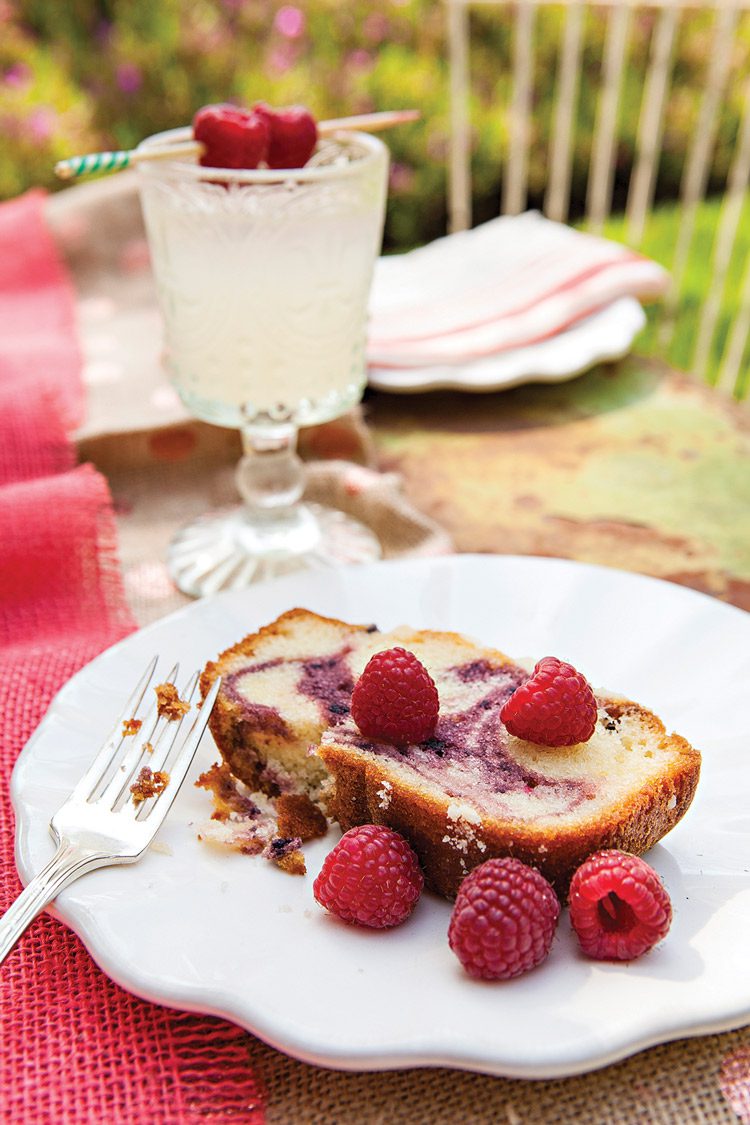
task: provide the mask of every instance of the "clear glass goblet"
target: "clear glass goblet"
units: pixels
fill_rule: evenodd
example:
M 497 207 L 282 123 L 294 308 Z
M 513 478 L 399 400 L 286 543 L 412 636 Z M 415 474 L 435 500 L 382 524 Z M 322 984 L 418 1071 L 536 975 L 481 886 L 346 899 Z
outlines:
M 189 411 L 201 420 L 241 430 L 244 453 L 236 477 L 243 505 L 206 515 L 178 531 L 167 558 L 171 576 L 180 589 L 193 596 L 244 586 L 261 578 L 301 568 L 370 560 L 380 555 L 380 545 L 368 528 L 335 509 L 301 502 L 305 473 L 296 449 L 298 427 L 326 422 L 350 410 L 360 399 L 366 378 L 365 341 L 368 299 L 374 265 L 381 245 L 387 189 L 388 151 L 381 141 L 367 134 L 340 133 L 321 142 L 309 165 L 300 170 L 227 170 L 162 159 L 139 164 L 141 201 L 164 325 L 166 361 L 172 382 Z M 141 148 L 186 139 L 186 130 L 174 130 L 147 138 Z

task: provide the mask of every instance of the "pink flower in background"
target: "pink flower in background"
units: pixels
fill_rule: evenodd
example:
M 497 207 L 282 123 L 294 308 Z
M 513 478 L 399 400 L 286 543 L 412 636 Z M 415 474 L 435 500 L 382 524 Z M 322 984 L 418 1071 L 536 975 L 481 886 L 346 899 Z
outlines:
M 415 176 L 414 169 L 406 165 L 395 162 L 391 165 L 389 177 L 390 187 L 394 193 L 406 193 L 413 189 L 415 181 Z
M 142 86 L 143 78 L 140 68 L 136 65 L 127 61 L 116 68 L 115 75 L 117 86 L 122 92 L 128 95 L 132 95 L 138 92 Z
M 300 37 L 303 33 L 305 29 L 305 16 L 302 10 L 296 7 L 289 5 L 285 5 L 278 10 L 274 19 L 274 28 L 284 36 L 290 39 L 295 39 Z
M 363 26 L 363 34 L 370 42 L 379 43 L 386 37 L 390 26 L 387 17 L 380 13 L 373 13 L 365 19 Z
M 346 58 L 346 67 L 358 70 L 367 69 L 371 67 L 374 61 L 373 56 L 366 50 L 359 48 L 349 53 Z
M 296 61 L 296 54 L 291 44 L 285 43 L 270 50 L 267 56 L 266 67 L 267 72 L 272 75 L 281 75 L 289 71 Z
M 12 88 L 19 89 L 29 84 L 32 79 L 32 70 L 28 65 L 22 62 L 16 62 L 9 67 L 3 74 L 3 83 Z
M 32 111 L 28 117 L 26 122 L 28 131 L 34 140 L 41 142 L 47 140 L 52 134 L 57 118 L 57 114 L 51 109 L 47 107 L 40 107 Z

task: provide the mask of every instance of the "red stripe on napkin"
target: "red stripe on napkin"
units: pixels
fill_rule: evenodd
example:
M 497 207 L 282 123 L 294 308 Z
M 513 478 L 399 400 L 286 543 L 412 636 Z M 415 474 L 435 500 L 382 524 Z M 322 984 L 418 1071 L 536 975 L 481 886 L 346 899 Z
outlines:
M 498 218 L 468 231 L 453 234 L 403 255 L 381 258 L 376 265 L 371 296 L 367 356 L 370 367 L 396 369 L 469 364 L 475 360 L 526 347 L 559 334 L 587 316 L 628 296 L 641 300 L 657 298 L 665 292 L 669 277 L 662 267 L 619 244 L 553 222 L 532 211 L 518 216 Z
M 60 687 L 83 665 L 134 627 L 122 590 L 111 499 L 105 479 L 90 466 L 77 467 L 64 431 L 80 413 L 79 354 L 74 332 L 71 284 L 43 221 L 41 196 L 36 193 L 0 207 L 0 729 L 0 913 L 22 889 L 13 863 L 13 824 L 8 785 L 14 762 Z M 3 1030 L 0 1042 L 0 1121 L 5 1125 L 93 1125 L 230 1124 L 261 1125 L 263 1115 L 258 1086 L 249 1069 L 246 1033 L 222 1020 L 171 1011 L 136 999 L 103 976 L 76 936 L 46 914 L 35 921 L 0 970 L 0 1006 Z

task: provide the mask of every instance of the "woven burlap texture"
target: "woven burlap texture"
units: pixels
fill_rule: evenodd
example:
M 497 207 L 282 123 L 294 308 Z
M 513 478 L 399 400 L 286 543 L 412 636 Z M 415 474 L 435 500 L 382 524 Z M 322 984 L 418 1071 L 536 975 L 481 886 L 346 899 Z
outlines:
M 749 1029 L 658 1047 L 603 1070 L 572 1078 L 538 1082 L 497 1078 L 444 1069 L 395 1071 L 366 1075 L 337 1073 L 295 1062 L 255 1041 L 249 1046 L 253 1069 L 264 1086 L 268 1100 L 266 1114 L 269 1125 L 354 1125 L 452 1125 L 482 1123 L 497 1125 L 729 1125 L 750 1122 L 750 1033 Z M 733 1063 L 744 1093 L 731 1085 Z M 504 1018 L 501 991 L 498 997 L 498 1019 Z M 366 1011 L 352 1017 L 366 1019 Z M 738 1114 L 730 1107 L 730 1096 Z
M 143 625 L 189 602 L 170 582 L 165 562 L 170 538 L 181 524 L 205 512 L 238 502 L 233 465 L 192 460 L 175 464 L 151 462 L 119 469 L 112 467 L 108 475 L 117 507 L 121 556 L 128 599 L 137 621 Z M 334 460 L 307 463 L 306 499 L 342 509 L 368 525 L 379 539 L 384 558 L 429 556 L 448 553 L 452 548 L 451 538 L 433 521 L 419 513 L 404 497 L 396 474 L 380 474 L 355 463 Z
M 13 859 L 13 822 L 9 791 L 11 769 L 56 692 L 82 666 L 135 627 L 124 598 L 111 500 L 105 479 L 89 465 L 74 467 L 75 456 L 64 431 L 75 419 L 81 399 L 70 287 L 41 221 L 41 199 L 35 195 L 0 206 L 0 724 L 0 914 L 21 890 Z M 36 919 L 0 971 L 0 1121 L 5 1125 L 75 1125 L 171 1122 L 197 1125 L 201 1120 L 261 1122 L 260 1096 L 249 1067 L 244 1034 L 227 1023 L 208 1017 L 176 1013 L 142 1002 L 115 986 L 100 972 L 78 939 L 50 916 Z

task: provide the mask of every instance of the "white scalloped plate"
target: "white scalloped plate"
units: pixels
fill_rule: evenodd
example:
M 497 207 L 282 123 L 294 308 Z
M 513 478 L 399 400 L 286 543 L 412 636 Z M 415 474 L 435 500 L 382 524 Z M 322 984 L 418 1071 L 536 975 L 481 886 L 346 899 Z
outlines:
M 95 659 L 63 688 L 19 759 L 12 781 L 19 871 L 27 880 L 52 854 L 46 823 L 84 769 L 136 677 L 154 652 L 192 668 L 294 604 L 354 621 L 457 629 L 518 656 L 555 654 L 573 661 L 596 685 L 614 688 L 648 706 L 704 752 L 703 774 L 693 805 L 680 825 L 649 855 L 672 896 L 675 918 L 668 938 L 647 956 L 629 965 L 592 963 L 579 955 L 564 911 L 549 960 L 535 971 L 504 985 L 473 982 L 464 975 L 446 943 L 450 904 L 425 893 L 410 921 L 395 931 L 376 933 L 344 926 L 315 906 L 311 883 L 336 835 L 307 847 L 309 877 L 289 877 L 257 858 L 217 853 L 196 840 L 196 826 L 208 813 L 208 797 L 187 783 L 160 834 L 161 847 L 133 866 L 97 870 L 62 892 L 56 914 L 78 933 L 104 972 L 137 995 L 171 1006 L 226 1016 L 280 1049 L 310 1062 L 351 1070 L 440 1065 L 520 1077 L 553 1077 L 586 1071 L 671 1039 L 737 1027 L 750 1021 L 750 979 L 746 970 L 746 943 L 750 925 L 750 706 L 750 615 L 689 590 L 633 574 L 546 558 L 460 556 L 451 558 L 390 563 L 297 577 L 201 601 L 136 633 Z M 215 749 L 207 735 L 191 776 L 214 760 Z
M 624 297 L 548 339 L 462 364 L 424 367 L 402 368 L 395 370 L 371 366 L 368 370 L 368 383 L 373 388 L 390 392 L 411 393 L 450 389 L 477 392 L 487 392 L 505 389 L 527 383 L 549 383 L 566 381 L 600 363 L 619 359 L 628 353 L 635 337 L 646 324 L 645 314 L 638 301 L 630 297 Z

